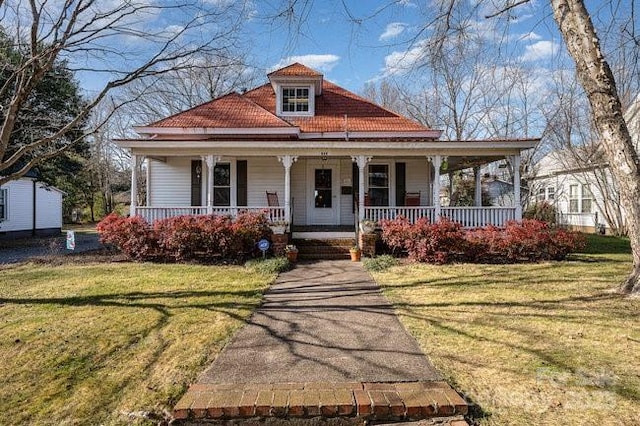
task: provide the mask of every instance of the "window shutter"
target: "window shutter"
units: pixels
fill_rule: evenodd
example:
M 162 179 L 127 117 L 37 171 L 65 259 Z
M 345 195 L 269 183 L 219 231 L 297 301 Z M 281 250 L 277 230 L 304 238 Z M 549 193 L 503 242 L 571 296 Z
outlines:
M 402 162 L 397 162 L 395 166 L 395 176 L 396 198 L 396 206 L 405 206 L 406 182 L 406 163 Z
M 248 206 L 247 196 L 248 190 L 247 173 L 248 169 L 246 160 L 241 160 L 236 162 L 237 180 L 237 206 Z

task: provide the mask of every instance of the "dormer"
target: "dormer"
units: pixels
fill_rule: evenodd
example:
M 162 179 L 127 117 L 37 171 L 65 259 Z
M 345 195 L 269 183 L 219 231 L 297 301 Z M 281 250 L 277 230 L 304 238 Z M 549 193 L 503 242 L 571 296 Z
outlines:
M 322 89 L 323 75 L 318 72 L 299 63 L 295 63 L 284 68 L 275 71 L 269 74 L 268 77 L 276 95 L 276 114 L 283 117 L 292 116 L 314 116 L 315 112 L 315 97 L 321 95 Z

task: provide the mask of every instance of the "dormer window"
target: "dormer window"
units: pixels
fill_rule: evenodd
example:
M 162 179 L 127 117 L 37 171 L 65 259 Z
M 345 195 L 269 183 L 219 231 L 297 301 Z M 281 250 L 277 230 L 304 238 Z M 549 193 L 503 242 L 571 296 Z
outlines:
M 309 87 L 282 87 L 282 113 L 307 113 L 310 111 L 309 100 Z

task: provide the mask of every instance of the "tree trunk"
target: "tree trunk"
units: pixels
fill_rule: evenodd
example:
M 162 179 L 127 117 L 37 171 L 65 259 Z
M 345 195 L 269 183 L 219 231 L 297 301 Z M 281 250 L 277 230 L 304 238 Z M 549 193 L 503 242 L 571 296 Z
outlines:
M 555 18 L 568 49 L 576 64 L 577 76 L 586 93 L 591 106 L 591 111 L 608 162 L 620 189 L 622 205 L 628 218 L 628 230 L 633 256 L 633 268 L 625 283 L 620 286 L 619 290 L 624 293 L 640 293 L 640 166 L 637 153 L 634 147 L 624 118 L 613 75 L 608 64 L 602 54 L 599 41 L 589 15 L 582 0 L 551 0 Z

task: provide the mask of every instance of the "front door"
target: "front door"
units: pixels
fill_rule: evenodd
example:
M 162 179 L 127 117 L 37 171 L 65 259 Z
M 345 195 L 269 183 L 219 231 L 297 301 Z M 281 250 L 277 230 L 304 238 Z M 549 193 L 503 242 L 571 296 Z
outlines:
M 307 223 L 310 225 L 339 225 L 339 168 L 337 164 L 333 163 L 318 163 L 310 162 L 307 171 L 308 192 L 307 215 Z

